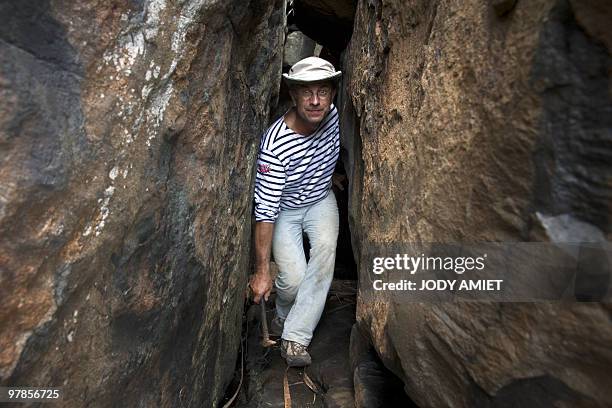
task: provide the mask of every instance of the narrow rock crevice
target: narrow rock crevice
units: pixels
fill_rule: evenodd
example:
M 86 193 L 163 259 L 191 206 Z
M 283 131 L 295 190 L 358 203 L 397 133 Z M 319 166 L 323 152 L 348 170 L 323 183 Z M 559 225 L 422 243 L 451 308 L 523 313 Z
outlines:
M 478 242 L 598 243 L 578 248 L 575 264 L 586 271 L 574 281 L 577 300 L 607 299 L 611 295 L 607 249 L 612 235 L 612 101 L 610 95 L 612 6 L 604 2 L 571 0 L 484 0 L 465 2 L 382 0 L 143 0 L 124 2 L 0 0 L 0 386 L 64 387 L 60 406 L 157 406 L 161 407 L 220 406 L 238 387 L 237 366 L 243 379 L 236 406 L 282 406 L 284 365 L 277 351 L 259 347 L 259 309 L 245 302 L 245 289 L 252 266 L 252 207 L 254 168 L 260 136 L 270 121 L 285 113 L 291 102 L 280 74 L 307 54 L 325 57 L 344 73 L 335 103 L 340 113 L 341 157 L 337 170 L 348 178 L 344 190 L 336 190 L 341 219 L 334 284 L 311 349 L 315 363 L 308 370 L 291 370 L 291 388 L 306 406 L 364 407 L 393 406 L 505 407 L 519 405 L 608 406 L 612 404 L 610 305 L 606 303 L 530 303 L 369 301 L 358 294 L 371 276 L 372 251 L 389 243 Z M 597 297 L 580 296 L 582 286 L 598 288 Z M 266 318 L 274 314 L 270 301 Z

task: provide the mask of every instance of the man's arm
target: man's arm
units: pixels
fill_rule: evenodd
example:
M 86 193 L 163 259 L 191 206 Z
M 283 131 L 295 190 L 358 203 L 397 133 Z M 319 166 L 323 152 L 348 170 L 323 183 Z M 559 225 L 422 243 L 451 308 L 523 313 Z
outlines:
M 262 297 L 267 300 L 272 288 L 272 280 L 270 274 L 270 257 L 274 227 L 274 222 L 278 215 L 282 193 L 286 179 L 285 166 L 275 153 L 269 150 L 261 149 L 258 156 L 254 195 L 256 224 L 255 225 L 255 240 L 256 262 L 255 274 L 251 278 L 250 284 L 255 302 L 259 303 Z
M 270 258 L 272 239 L 274 228 L 274 224 L 269 222 L 256 222 L 255 231 L 256 272 L 251 278 L 250 286 L 253 292 L 253 299 L 255 303 L 259 303 L 262 297 L 267 301 L 272 288 L 272 280 L 270 274 Z

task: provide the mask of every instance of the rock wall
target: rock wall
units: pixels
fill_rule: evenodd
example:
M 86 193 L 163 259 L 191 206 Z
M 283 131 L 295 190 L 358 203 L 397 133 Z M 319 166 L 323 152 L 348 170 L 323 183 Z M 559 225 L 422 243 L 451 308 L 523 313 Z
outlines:
M 64 386 L 63 406 L 216 406 L 232 375 L 239 343 L 243 299 L 248 271 L 252 170 L 260 133 L 268 122 L 268 106 L 276 100 L 280 76 L 285 20 L 283 0 L 249 1 L 183 0 L 103 1 L 24 0 L 0 2 L 0 333 L 0 381 L 1 385 Z
M 608 28 L 612 7 L 601 2 L 572 0 L 504 1 L 425 1 L 363 0 L 358 3 L 352 39 L 344 58 L 346 92 L 342 99 L 342 133 L 351 184 L 350 222 L 361 278 L 370 273 L 363 252 L 372 245 L 393 242 L 545 241 L 558 239 L 557 231 L 584 231 L 579 240 L 610 240 L 612 229 L 612 106 L 610 94 L 610 53 L 612 38 Z M 386 366 L 403 379 L 406 391 L 419 406 L 612 406 L 611 353 L 612 332 L 610 304 L 425 304 L 365 303 L 361 301 L 357 313 L 358 325 L 369 337 Z

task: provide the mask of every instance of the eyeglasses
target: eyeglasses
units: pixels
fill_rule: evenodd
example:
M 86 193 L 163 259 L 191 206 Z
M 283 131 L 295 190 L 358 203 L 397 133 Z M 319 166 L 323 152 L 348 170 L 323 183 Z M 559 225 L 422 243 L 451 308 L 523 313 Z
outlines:
M 301 99 L 305 101 L 307 101 L 311 99 L 315 94 L 312 90 L 305 88 L 300 88 L 302 89 L 298 89 L 298 94 Z M 331 96 L 331 90 L 329 89 L 324 88 L 322 89 L 318 89 L 316 92 L 317 97 L 322 100 L 326 100 L 330 98 Z

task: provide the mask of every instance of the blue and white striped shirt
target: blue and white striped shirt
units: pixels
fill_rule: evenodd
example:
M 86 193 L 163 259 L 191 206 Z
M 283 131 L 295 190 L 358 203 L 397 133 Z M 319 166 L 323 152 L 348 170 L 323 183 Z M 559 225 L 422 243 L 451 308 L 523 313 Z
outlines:
M 313 204 L 325 198 L 331 187 L 331 180 L 340 151 L 338 112 L 333 103 L 330 110 L 314 133 L 307 136 L 298 134 L 286 126 L 283 115 L 267 129 L 262 138 L 258 157 L 255 190 L 254 196 L 256 221 L 275 222 L 281 209 L 295 209 Z

